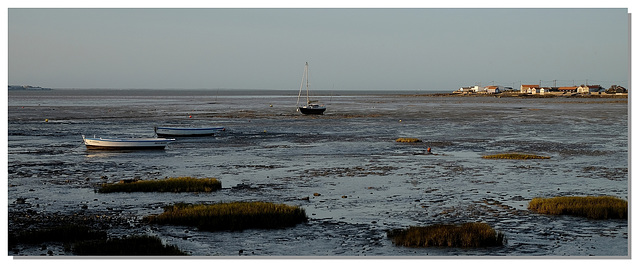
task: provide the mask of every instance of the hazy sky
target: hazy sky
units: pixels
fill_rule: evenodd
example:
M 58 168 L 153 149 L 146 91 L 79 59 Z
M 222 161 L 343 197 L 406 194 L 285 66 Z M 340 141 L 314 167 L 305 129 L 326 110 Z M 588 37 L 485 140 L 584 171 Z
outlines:
M 33 85 L 56 88 L 225 88 L 252 89 L 299 89 L 305 61 L 309 61 L 311 87 L 317 89 L 438 89 L 452 90 L 475 84 L 513 86 L 541 83 L 550 87 L 556 79 L 559 86 L 599 84 L 607 88 L 614 83 L 628 88 L 630 59 L 628 10 L 624 8 L 610 9 L 283 9 L 23 9 L 9 8 L 8 13 L 8 84 Z

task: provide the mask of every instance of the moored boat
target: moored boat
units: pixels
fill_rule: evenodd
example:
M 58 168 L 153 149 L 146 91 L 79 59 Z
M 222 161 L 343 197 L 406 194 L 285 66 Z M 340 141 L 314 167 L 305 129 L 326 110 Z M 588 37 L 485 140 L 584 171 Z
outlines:
M 129 150 L 152 149 L 164 149 L 170 142 L 175 141 L 175 139 L 155 138 L 104 138 L 98 137 L 88 138 L 83 135 L 82 137 L 87 149 L 119 150 Z
M 155 127 L 154 130 L 158 137 L 174 137 L 197 136 L 210 136 L 214 135 L 217 131 L 223 131 L 226 129 L 223 127 L 215 127 L 197 128 L 175 127 Z
M 298 112 L 299 110 L 302 114 L 311 115 L 316 114 L 314 115 L 319 115 L 323 114 L 326 109 L 324 106 L 316 104 L 308 104 L 308 105 L 300 107 L 298 107 Z
M 315 103 L 318 101 L 312 101 L 310 98 L 309 84 L 308 77 L 308 62 L 306 62 L 305 65 L 303 76 L 299 93 L 298 98 L 297 106 L 297 110 L 303 114 L 308 115 L 321 115 L 326 111 L 326 107 L 323 105 Z M 307 104 L 303 106 L 299 106 L 300 99 L 302 92 L 303 86 L 306 79 L 306 102 Z

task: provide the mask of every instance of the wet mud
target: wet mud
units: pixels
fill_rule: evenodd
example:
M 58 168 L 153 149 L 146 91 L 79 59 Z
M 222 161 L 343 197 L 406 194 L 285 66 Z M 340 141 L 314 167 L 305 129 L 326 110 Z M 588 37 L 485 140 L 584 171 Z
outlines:
M 629 256 L 628 222 L 624 220 L 590 220 L 578 217 L 540 215 L 526 210 L 531 198 L 567 195 L 610 195 L 628 200 L 628 107 L 626 102 L 594 99 L 543 98 L 539 99 L 417 96 L 389 94 L 359 94 L 321 97 L 329 109 L 324 116 L 305 116 L 295 113 L 295 94 L 250 92 L 245 95 L 203 91 L 109 91 L 100 95 L 90 90 L 55 90 L 48 92 L 10 92 L 8 112 L 8 193 L 9 231 L 13 232 L 70 221 L 87 224 L 114 236 L 143 233 L 154 235 L 194 256 L 391 256 L 414 257 L 445 256 Z M 145 216 L 161 213 L 163 207 L 177 202 L 208 203 L 232 201 L 266 201 L 301 206 L 310 218 L 308 223 L 281 230 L 248 230 L 241 232 L 203 232 L 190 227 L 148 225 L 141 220 Z M 386 236 L 386 230 L 418 225 L 484 221 L 507 236 L 506 246 L 475 249 L 439 248 L 416 249 L 394 246 Z M 169 124 L 191 126 L 224 126 L 227 130 L 213 137 L 181 138 L 161 151 L 89 151 L 81 143 L 81 135 L 109 137 L 154 137 L 153 126 Z M 122 193 L 100 194 L 95 191 L 100 184 L 128 179 L 155 179 L 178 176 L 215 177 L 222 182 L 223 189 L 212 193 Z M 12 256 L 70 255 L 60 244 L 20 245 L 9 250 Z M 506 152 L 530 153 L 552 157 L 538 160 L 482 160 L 482 155 Z M 398 137 L 414 137 L 423 141 L 415 144 L 396 143 Z

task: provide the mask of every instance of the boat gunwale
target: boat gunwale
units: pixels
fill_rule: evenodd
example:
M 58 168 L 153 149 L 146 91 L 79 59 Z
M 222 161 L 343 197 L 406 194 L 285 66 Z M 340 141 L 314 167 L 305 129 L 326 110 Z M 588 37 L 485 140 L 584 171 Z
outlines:
M 121 150 L 123 151 L 127 150 L 160 150 L 165 149 L 166 145 L 166 144 L 162 145 L 150 146 L 113 146 L 95 145 L 91 145 L 85 144 L 87 149 L 96 150 L 112 150 L 116 151 Z
M 162 129 L 165 130 L 172 130 L 185 131 L 189 131 L 194 130 L 192 131 L 201 130 L 222 130 L 225 128 L 223 127 L 216 127 L 198 128 L 189 128 L 171 127 L 156 127 L 156 130 Z
M 137 138 L 129 139 L 108 138 L 84 138 L 84 140 L 95 141 L 114 142 L 118 143 L 133 142 L 137 143 L 144 142 L 155 142 L 153 143 L 162 142 L 170 142 L 175 141 L 175 139 L 155 138 L 151 138 L 145 139 L 147 138 L 135 139 Z

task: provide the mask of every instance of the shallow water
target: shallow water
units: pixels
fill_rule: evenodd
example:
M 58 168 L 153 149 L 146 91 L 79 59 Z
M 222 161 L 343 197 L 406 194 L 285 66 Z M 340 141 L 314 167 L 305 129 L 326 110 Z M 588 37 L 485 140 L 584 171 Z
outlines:
M 527 204 L 532 198 L 566 195 L 610 195 L 628 200 L 628 107 L 625 99 L 446 97 L 357 92 L 340 95 L 333 93 L 318 97 L 329 106 L 323 116 L 302 116 L 295 111 L 297 92 L 137 90 L 55 90 L 43 92 L 8 92 L 8 202 L 10 215 L 9 230 L 23 228 L 30 218 L 70 215 L 118 219 L 117 223 L 105 227 L 112 236 L 135 233 L 153 234 L 193 255 L 202 256 L 610 256 L 628 256 L 629 241 L 627 220 L 589 220 L 577 217 L 540 215 L 527 211 Z M 308 223 L 281 230 L 248 230 L 241 232 L 202 232 L 190 227 L 145 225 L 139 221 L 143 216 L 161 213 L 163 207 L 177 202 L 202 203 L 255 200 L 302 206 L 310 218 Z M 386 236 L 385 230 L 407 226 L 484 221 L 507 236 L 506 246 L 480 249 L 408 248 L 394 246 Z M 214 137 L 180 138 L 162 151 L 104 152 L 87 150 L 81 143 L 81 135 L 108 137 L 152 137 L 155 125 L 224 126 L 227 130 Z M 101 194 L 94 192 L 97 184 L 133 178 L 151 179 L 178 176 L 215 177 L 222 181 L 223 190 L 212 193 L 167 193 Z M 550 156 L 549 160 L 486 160 L 481 155 L 504 152 L 522 152 Z M 55 256 L 71 254 L 51 246 L 47 249 L 19 248 L 8 255 L 40 255 L 52 250 Z M 420 144 L 395 143 L 398 137 L 415 137 L 424 141 Z M 435 154 L 423 154 L 429 145 Z

